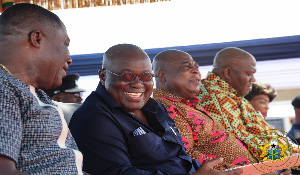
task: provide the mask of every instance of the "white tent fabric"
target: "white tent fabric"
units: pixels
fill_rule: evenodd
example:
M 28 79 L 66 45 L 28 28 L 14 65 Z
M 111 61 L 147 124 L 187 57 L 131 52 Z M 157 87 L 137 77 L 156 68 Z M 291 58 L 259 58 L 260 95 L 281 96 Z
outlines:
M 95 53 L 103 53 L 111 46 L 120 43 L 132 43 L 137 45 L 144 49 L 201 44 L 235 41 L 298 35 L 300 34 L 300 25 L 298 17 L 300 16 L 300 0 L 288 0 L 284 1 L 280 0 L 247 0 L 243 1 L 237 0 L 213 0 L 209 1 L 193 0 L 172 0 L 172 1 L 147 4 L 141 4 L 121 6 L 98 7 L 78 9 L 56 10 L 55 13 L 58 14 L 66 26 L 71 39 L 70 48 L 71 55 Z

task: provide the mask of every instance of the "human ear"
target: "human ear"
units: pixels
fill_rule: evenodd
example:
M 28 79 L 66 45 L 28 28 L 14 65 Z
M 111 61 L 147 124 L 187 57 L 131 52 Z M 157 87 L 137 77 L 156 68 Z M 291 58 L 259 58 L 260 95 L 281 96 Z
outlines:
M 230 67 L 226 67 L 223 72 L 224 78 L 226 79 L 230 79 L 232 74 L 232 69 Z
M 98 71 L 98 76 L 99 74 L 100 81 L 103 86 L 105 85 L 106 75 L 105 71 L 103 70 L 105 69 L 102 69 Z
M 165 71 L 163 70 L 159 70 L 157 74 L 157 76 L 162 83 L 166 82 Z
M 43 35 L 41 31 L 32 31 L 30 34 L 30 41 L 33 46 L 40 48 L 41 43 L 40 42 L 42 39 Z

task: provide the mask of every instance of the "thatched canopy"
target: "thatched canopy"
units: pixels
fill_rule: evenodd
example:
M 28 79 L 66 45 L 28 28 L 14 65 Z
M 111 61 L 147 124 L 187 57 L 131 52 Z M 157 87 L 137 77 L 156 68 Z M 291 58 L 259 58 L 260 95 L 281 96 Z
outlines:
M 74 8 L 96 7 L 98 6 L 112 6 L 121 5 L 134 4 L 147 3 L 151 3 L 163 1 L 172 1 L 170 0 L 0 0 L 2 6 L 0 6 L 0 11 L 4 10 L 8 7 L 16 3 L 31 3 L 36 4 L 45 8 L 49 10 L 67 9 Z

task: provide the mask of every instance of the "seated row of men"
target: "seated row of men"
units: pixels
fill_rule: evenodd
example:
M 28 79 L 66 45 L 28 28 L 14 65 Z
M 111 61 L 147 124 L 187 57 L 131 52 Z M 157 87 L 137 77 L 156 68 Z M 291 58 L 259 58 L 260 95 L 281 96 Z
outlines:
M 83 170 L 88 174 L 126 174 L 130 175 L 137 174 L 157 175 L 168 174 L 240 174 L 243 170 L 235 169 L 227 171 L 222 170 L 257 162 L 262 160 L 260 145 L 268 144 L 273 138 L 266 136 L 273 135 L 281 144 L 289 145 L 276 131 L 272 129 L 244 98 L 251 89 L 251 82 L 255 81 L 256 63 L 255 59 L 250 53 L 238 48 L 226 48 L 218 52 L 214 60 L 214 68 L 202 82 L 198 66 L 189 54 L 176 50 L 170 50 L 159 53 L 152 63 L 147 54 L 140 47 L 130 44 L 118 44 L 108 49 L 103 56 L 102 68 L 99 72 L 99 86 L 88 97 L 73 115 L 69 125 L 70 133 L 61 109 L 54 104 L 44 91 L 58 87 L 72 62 L 68 51 L 69 39 L 64 25 L 56 15 L 38 6 L 30 4 L 17 4 L 7 9 L 0 17 L 0 99 L 0 137 L 0 172 L 6 174 L 83 174 Z M 298 150 L 290 148 L 284 152 L 290 155 Z M 153 77 L 155 78 L 157 88 L 153 90 Z
M 256 71 L 255 60 L 251 54 L 239 48 L 226 48 L 218 52 L 214 60 L 214 68 L 202 82 L 204 86 L 201 86 L 201 75 L 197 64 L 189 54 L 178 50 L 169 50 L 159 53 L 154 59 L 152 64 L 154 75 L 152 74 L 151 63 L 149 58 L 145 52 L 137 46 L 129 44 L 120 44 L 111 47 L 103 56 L 103 68 L 99 72 L 100 81 L 96 91 L 89 96 L 78 110 L 74 113 L 69 126 L 79 148 L 85 156 L 83 170 L 88 173 L 95 174 L 118 174 L 122 172 L 128 172 L 134 174 L 143 174 L 145 170 L 159 170 L 174 175 L 182 166 L 182 150 L 178 148 L 177 128 L 187 154 L 193 159 L 197 160 L 202 164 L 211 159 L 224 158 L 223 162 L 215 165 L 213 169 L 222 170 L 257 162 L 264 159 L 258 156 L 263 152 L 258 146 L 270 142 L 271 138 L 266 137 L 267 133 L 278 137 L 277 131 L 272 130 L 261 115 L 257 113 L 243 96 L 248 94 L 255 80 L 253 75 Z M 151 97 L 153 85 L 152 77 L 155 77 L 156 87 L 153 91 L 153 100 Z M 168 117 L 161 110 L 167 111 L 169 115 L 175 122 L 175 126 Z M 281 143 L 288 144 L 283 138 L 277 138 Z M 286 151 L 291 154 L 295 149 Z

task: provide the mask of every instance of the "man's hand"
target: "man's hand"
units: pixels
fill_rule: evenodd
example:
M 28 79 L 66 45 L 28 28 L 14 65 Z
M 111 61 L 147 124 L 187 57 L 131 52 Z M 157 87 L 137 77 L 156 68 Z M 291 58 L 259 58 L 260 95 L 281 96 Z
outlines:
M 7 157 L 3 156 L 0 155 L 0 174 L 3 175 L 1 174 L 10 175 L 28 175 L 28 174 L 17 170 L 16 167 L 15 162 L 11 159 Z
M 218 164 L 223 162 L 223 158 L 221 158 L 217 159 L 208 161 L 201 166 L 196 172 L 191 174 L 192 175 L 238 175 L 242 173 L 244 171 L 240 169 L 235 169 L 227 171 L 220 171 L 213 169 L 214 166 Z

